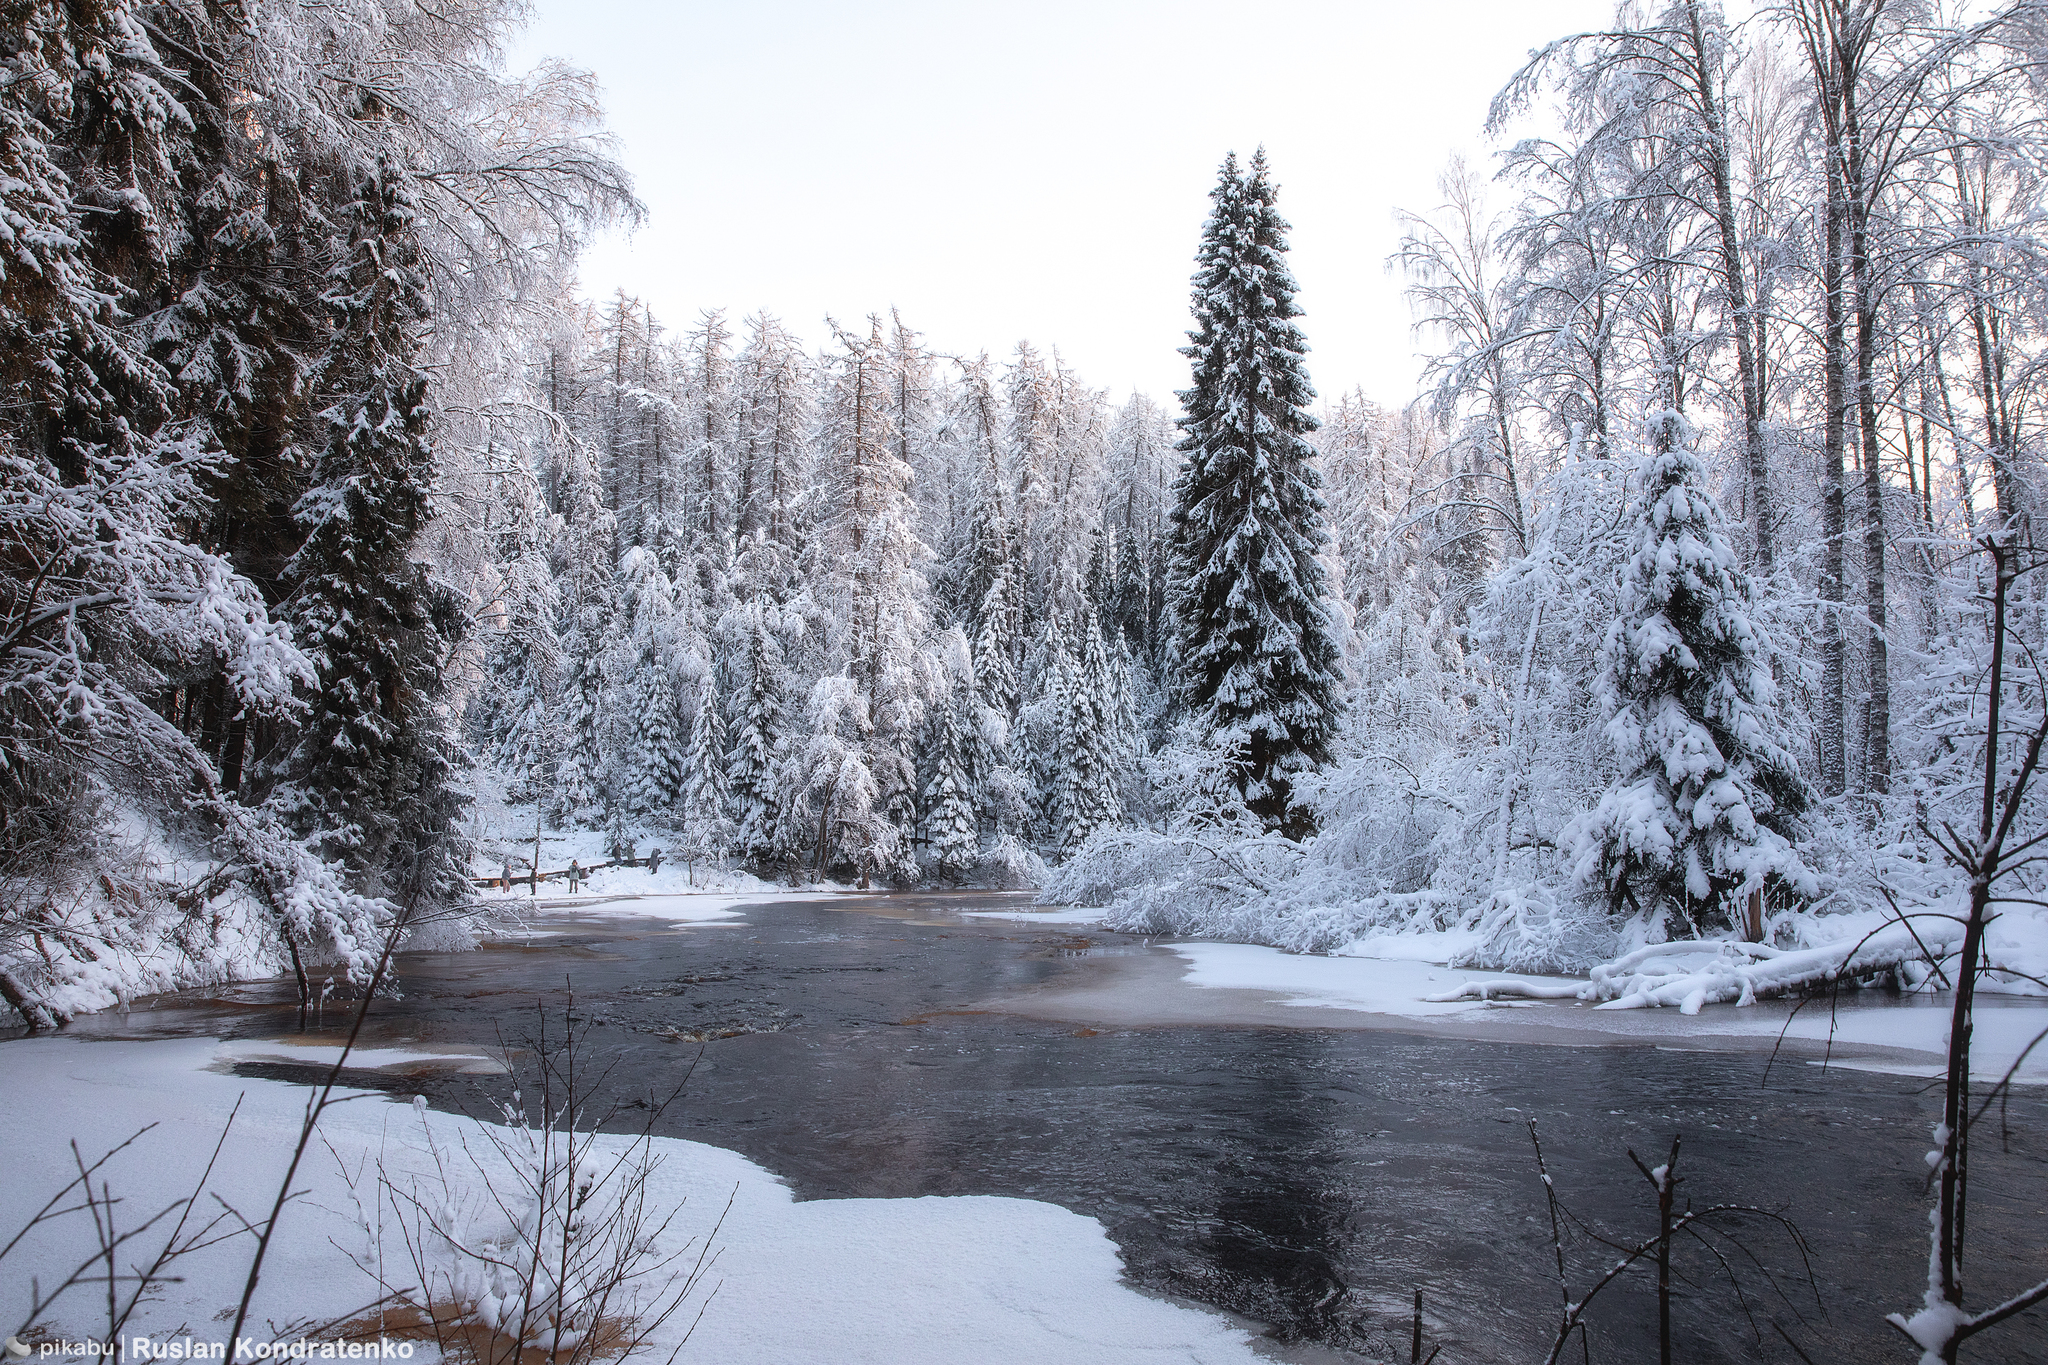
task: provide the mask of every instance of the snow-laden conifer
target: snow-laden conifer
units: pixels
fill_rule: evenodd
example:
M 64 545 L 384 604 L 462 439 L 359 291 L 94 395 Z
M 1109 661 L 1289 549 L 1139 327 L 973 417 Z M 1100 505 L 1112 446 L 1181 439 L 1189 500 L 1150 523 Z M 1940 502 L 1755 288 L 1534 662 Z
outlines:
M 716 670 L 708 670 L 698 684 L 698 703 L 692 727 L 683 810 L 683 856 L 694 861 L 721 863 L 732 853 L 735 833 L 727 767 L 727 729 L 717 684 Z
M 1180 394 L 1183 465 L 1174 490 L 1171 599 L 1177 627 L 1181 699 L 1211 747 L 1234 767 L 1230 777 L 1267 828 L 1298 837 L 1310 830 L 1308 811 L 1293 798 L 1296 779 L 1326 763 L 1341 706 L 1340 654 L 1333 639 L 1321 553 L 1327 539 L 1314 450 L 1304 438 L 1315 428 L 1291 272 L 1285 262 L 1287 225 L 1276 210 L 1262 150 L 1243 173 L 1232 155 L 1224 164 L 1199 249 L 1189 347 L 1194 383 Z
M 535 782 L 536 770 L 549 771 L 561 742 L 559 709 L 563 649 L 556 627 L 561 601 L 544 545 L 529 543 L 510 554 L 500 568 L 500 605 L 497 635 L 490 648 L 488 674 L 468 710 L 465 721 L 480 738 L 483 755 L 508 779 L 510 791 L 521 799 L 541 799 L 542 787 Z
M 975 774 L 975 713 L 979 708 L 965 636 L 954 628 L 940 642 L 941 684 L 928 709 L 925 748 L 930 775 L 923 790 L 925 835 L 931 865 L 941 876 L 956 880 L 972 869 L 979 855 L 979 826 Z
M 1081 652 L 1067 673 L 1062 704 L 1056 781 L 1054 791 L 1054 821 L 1058 850 L 1062 857 L 1071 855 L 1100 828 L 1118 823 L 1123 815 L 1119 786 L 1128 746 L 1120 696 L 1123 689 L 1116 657 L 1104 642 L 1096 615 L 1091 610 L 1084 620 Z
M 1029 688 L 1011 733 L 1011 758 L 1029 793 L 1030 821 L 1023 835 L 1042 845 L 1056 850 L 1059 842 L 1059 823 L 1065 802 L 1061 784 L 1063 735 L 1062 728 L 1070 712 L 1069 696 L 1075 684 L 1075 665 L 1057 617 L 1053 617 L 1028 654 Z
M 787 685 L 787 672 L 780 644 L 770 630 L 763 605 L 755 601 L 745 609 L 731 745 L 726 754 L 726 773 L 735 825 L 734 848 L 739 857 L 758 870 L 767 870 L 785 851 L 778 835 L 781 805 L 776 776 L 783 760 L 786 724 L 783 699 Z
M 1811 878 L 1791 845 L 1809 797 L 1784 725 L 1780 722 L 1768 648 L 1752 620 L 1751 590 L 1682 418 L 1669 412 L 1657 416 L 1668 434 L 1641 463 L 1619 613 L 1604 641 L 1597 695 L 1610 716 L 1605 729 L 1624 772 L 1573 833 L 1575 876 L 1617 913 L 1680 917 L 1696 927 L 1729 921 L 1731 895 L 1787 884 L 1809 890 Z
M 917 534 L 915 505 L 909 493 L 913 472 L 897 447 L 893 412 L 896 358 L 884 338 L 879 319 L 873 319 L 867 337 L 841 332 L 825 406 L 825 437 L 835 464 L 830 488 L 837 502 L 827 526 L 828 590 L 838 655 L 857 694 L 858 706 L 826 709 L 854 727 L 840 736 L 860 749 L 860 761 L 877 793 L 871 814 L 891 827 L 889 835 L 861 836 L 861 859 L 906 881 L 913 876 L 910 836 L 915 826 L 918 789 L 915 759 L 931 672 L 921 646 L 929 618 L 924 565 L 931 553 Z
M 622 555 L 620 573 L 624 598 L 622 612 L 630 644 L 631 672 L 624 681 L 626 792 L 627 807 L 636 814 L 672 815 L 688 782 L 690 744 L 682 726 L 674 673 L 677 650 L 675 589 L 661 569 L 654 551 L 636 546 Z
M 284 760 L 285 800 L 296 822 L 325 856 L 344 862 L 366 888 L 414 902 L 449 901 L 462 895 L 468 853 L 456 825 L 466 800 L 454 785 L 454 749 L 444 713 L 440 666 L 461 629 L 460 605 L 413 554 L 429 518 L 434 466 L 426 378 L 416 362 L 426 315 L 411 194 L 403 171 L 381 160 L 361 173 L 349 220 L 350 247 L 332 274 L 328 301 L 338 320 L 323 379 L 342 395 L 328 414 L 330 435 L 317 471 L 318 481 L 296 508 L 307 539 L 288 567 L 297 633 L 315 659 L 319 679 L 296 744 Z

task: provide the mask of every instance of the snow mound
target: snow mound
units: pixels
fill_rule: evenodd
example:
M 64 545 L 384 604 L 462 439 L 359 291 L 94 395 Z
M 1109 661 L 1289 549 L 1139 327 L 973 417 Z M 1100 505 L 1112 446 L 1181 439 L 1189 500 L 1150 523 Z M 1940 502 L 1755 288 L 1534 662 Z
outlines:
M 1597 1003 L 1602 1010 L 1676 1006 L 1683 1014 L 1696 1014 L 1707 1003 L 1753 1004 L 1760 995 L 1776 994 L 1814 983 L 1925 964 L 1960 944 L 1962 927 L 1947 918 L 1927 917 L 1920 926 L 1899 922 L 1812 948 L 1790 949 L 1729 939 L 1680 941 L 1649 945 L 1592 968 L 1588 982 L 1568 990 L 1555 984 L 1503 979 L 1465 983 L 1459 990 L 1431 998 L 1443 1001 L 1521 996 L 1529 998 L 1576 998 Z

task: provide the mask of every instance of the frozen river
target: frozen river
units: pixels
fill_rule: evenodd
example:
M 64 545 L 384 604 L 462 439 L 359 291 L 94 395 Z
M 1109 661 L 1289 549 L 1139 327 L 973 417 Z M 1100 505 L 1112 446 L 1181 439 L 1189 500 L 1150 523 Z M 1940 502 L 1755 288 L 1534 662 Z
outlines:
M 1409 1017 L 1275 1003 L 1275 991 L 1198 988 L 1170 947 L 1078 925 L 971 917 L 964 912 L 1027 907 L 1029 899 L 967 894 L 794 900 L 746 906 L 738 919 L 677 925 L 650 899 L 543 917 L 533 937 L 464 954 L 412 955 L 401 964 L 404 999 L 378 1007 L 366 1046 L 508 1055 L 518 1071 L 537 1001 L 573 1004 L 592 1048 L 618 1057 L 609 1084 L 620 1098 L 667 1088 L 695 1062 L 687 1094 L 659 1130 L 737 1150 L 786 1178 L 800 1198 L 997 1194 L 1045 1200 L 1102 1220 L 1136 1285 L 1258 1320 L 1286 1359 L 1407 1359 L 1407 1314 L 1419 1287 L 1441 1363 L 1541 1358 L 1558 1308 L 1549 1227 L 1525 1122 L 1537 1119 L 1561 1195 L 1594 1226 L 1635 1239 L 1654 1227 L 1652 1202 L 1625 1149 L 1660 1162 L 1675 1131 L 1684 1135 L 1685 1193 L 1698 1203 L 1745 1202 L 1784 1212 L 1806 1233 L 1821 1294 L 1817 1305 L 1788 1239 L 1759 1225 L 1744 1236 L 1759 1265 L 1725 1244 L 1756 1324 L 1704 1249 L 1681 1252 L 1683 1360 L 1794 1359 L 1780 1328 L 1815 1359 L 1909 1359 L 1881 1314 L 1915 1304 L 1926 1258 L 1922 1153 L 1939 1098 L 1911 1076 L 1819 1065 L 1813 1044 L 1792 1043 L 1766 1071 L 1772 1005 L 1741 1013 L 1755 1037 L 1710 1037 L 1668 1013 L 1619 1032 L 1587 1032 L 1577 1005 Z M 2009 1152 L 1990 1130 L 1979 1141 L 1971 1278 L 1984 1291 L 2036 1278 L 2048 1195 L 2042 1092 L 2028 1088 L 2011 1104 Z M 304 1079 L 311 1064 L 277 1061 L 302 1044 L 281 988 L 263 985 L 78 1022 L 77 1033 L 130 1037 L 205 1032 L 246 1041 L 245 1074 Z M 502 1073 L 416 1066 L 350 1080 L 425 1094 L 433 1105 L 483 1114 L 510 1088 Z M 1642 1359 L 1655 1338 L 1652 1302 L 1637 1289 L 1595 1310 L 1592 1359 Z M 2048 1324 L 2024 1321 L 1972 1348 L 1972 1360 L 2039 1360 Z M 1574 1288 L 1581 1291 L 1612 1255 L 1582 1236 L 1573 1241 Z M 1915 1007 L 1871 998 L 1856 1010 Z

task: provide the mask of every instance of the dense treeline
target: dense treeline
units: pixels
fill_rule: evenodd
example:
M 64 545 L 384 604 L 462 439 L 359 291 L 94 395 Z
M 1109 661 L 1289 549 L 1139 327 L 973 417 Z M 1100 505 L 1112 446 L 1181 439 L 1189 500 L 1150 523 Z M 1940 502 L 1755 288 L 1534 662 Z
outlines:
M 513 79 L 498 60 L 518 8 L 502 3 L 92 3 L 13 5 L 0 18 L 0 325 L 6 332 L 0 427 L 0 708 L 0 853 L 9 998 L 71 1009 L 142 981 L 185 980 L 233 964 L 363 963 L 391 913 L 448 904 L 467 868 L 457 835 L 447 667 L 489 587 L 463 551 L 503 410 L 524 399 L 505 349 L 550 310 L 590 224 L 636 208 L 624 176 L 605 155 L 587 77 L 556 68 Z
M 1792 0 L 1733 25 L 1711 4 L 1624 5 L 1613 26 L 1539 51 L 1491 109 L 1499 172 L 1450 171 L 1442 208 L 1410 219 L 1398 256 L 1435 358 L 1425 397 L 1399 408 L 1313 394 L 1270 170 L 1226 161 L 1196 261 L 1189 386 L 1171 411 L 1140 395 L 1116 405 L 1046 349 L 943 355 L 893 314 L 805 345 L 776 318 L 708 313 L 672 332 L 637 298 L 577 303 L 568 284 L 583 235 L 637 209 L 579 72 L 502 70 L 510 4 L 212 4 L 21 6 L 0 27 L 0 323 L 4 328 L 0 814 L 6 991 L 66 1008 L 246 964 L 360 963 L 390 915 L 460 905 L 465 768 L 553 819 L 779 877 L 1012 885 L 1058 865 L 1057 894 L 1124 900 L 1124 921 L 1326 947 L 1371 928 L 1456 929 L 1495 962 L 1581 962 L 1637 940 L 1734 929 L 1796 942 L 1823 912 L 1950 890 L 1931 841 L 1979 744 L 1986 632 L 1979 539 L 2027 540 L 2040 477 L 2041 65 L 2048 9 L 2032 0 L 1968 20 L 1872 0 Z M 2022 587 L 2015 628 L 2039 636 L 2038 590 Z
M 1029 879 L 1039 848 L 1058 856 L 1146 799 L 1130 775 L 1148 728 L 1157 728 L 1167 496 L 1176 459 L 1168 419 L 1143 397 L 1115 409 L 1053 355 L 1020 344 L 1006 361 L 935 355 L 901 319 L 873 320 L 813 355 L 773 318 L 751 317 L 736 330 L 717 312 L 671 336 L 639 301 L 620 295 L 553 340 L 535 366 L 547 407 L 534 517 L 506 522 L 499 542 L 510 565 L 503 631 L 467 715 L 473 736 L 519 797 L 538 797 L 558 818 L 619 830 L 670 830 L 685 857 L 743 862 L 766 874 L 845 874 L 862 879 Z

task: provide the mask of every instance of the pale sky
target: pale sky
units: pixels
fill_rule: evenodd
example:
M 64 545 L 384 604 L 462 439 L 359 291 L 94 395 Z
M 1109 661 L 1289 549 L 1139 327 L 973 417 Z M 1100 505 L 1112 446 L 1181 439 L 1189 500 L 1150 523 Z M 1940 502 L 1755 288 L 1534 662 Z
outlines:
M 1396 208 L 1431 209 L 1446 157 L 1460 151 L 1490 171 L 1480 134 L 1489 99 L 1535 45 L 1606 22 L 1610 0 L 1266 0 L 1049 0 L 1001 5 L 921 0 L 536 0 L 533 26 L 514 63 L 555 55 L 593 70 L 650 220 L 632 236 L 603 239 L 585 256 L 581 283 L 597 297 L 621 287 L 646 299 L 671 330 L 689 327 L 703 308 L 773 312 L 813 344 L 826 340 L 825 314 L 851 326 L 893 307 L 939 351 L 1008 353 L 1021 338 L 1059 351 L 1084 379 L 1121 398 L 1135 388 L 1167 404 L 1187 379 L 1188 275 L 1216 169 L 1226 152 L 1266 147 L 1290 222 L 1312 380 L 1326 397 L 1358 385 L 1390 405 L 1412 394 L 1418 369 L 1409 309 L 1385 260 L 1397 244 Z

